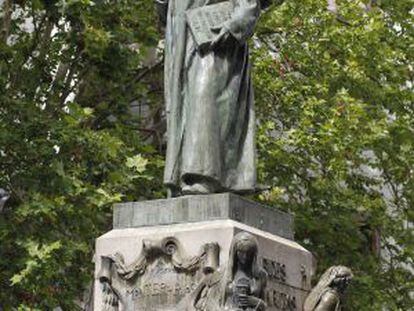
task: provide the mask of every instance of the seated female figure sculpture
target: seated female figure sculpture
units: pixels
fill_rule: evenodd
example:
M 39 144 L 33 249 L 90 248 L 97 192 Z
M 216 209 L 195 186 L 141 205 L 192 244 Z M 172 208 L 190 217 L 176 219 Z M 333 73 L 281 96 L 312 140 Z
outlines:
M 304 311 L 340 311 L 342 307 L 343 298 L 346 290 L 353 277 L 352 271 L 348 268 L 344 266 L 333 266 L 328 269 L 321 277 L 318 283 L 306 299 L 304 306 Z
M 258 244 L 256 238 L 248 232 L 241 232 L 234 237 L 231 248 L 227 267 L 223 284 L 224 288 L 222 291 L 223 296 L 222 300 L 224 304 L 225 310 L 234 311 L 252 311 L 256 310 L 261 311 L 265 310 L 266 306 L 264 299 L 264 291 L 266 284 L 267 273 L 259 266 L 257 261 L 258 249 Z
M 226 267 L 224 271 L 216 271 L 206 276 L 192 293 L 181 302 L 177 309 L 179 311 L 265 311 L 266 305 L 263 299 L 266 283 L 267 273 L 259 265 L 257 261 L 258 249 L 258 244 L 256 238 L 251 234 L 247 232 L 240 232 L 233 238 Z

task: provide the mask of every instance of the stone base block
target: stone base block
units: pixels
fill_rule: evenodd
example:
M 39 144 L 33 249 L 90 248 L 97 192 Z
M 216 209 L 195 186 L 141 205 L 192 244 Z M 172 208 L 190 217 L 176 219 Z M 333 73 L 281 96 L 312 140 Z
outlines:
M 293 219 L 292 215 L 247 199 L 243 197 L 230 193 L 220 193 L 218 194 L 185 196 L 176 198 L 116 204 L 114 207 L 113 221 L 114 229 L 133 228 L 184 223 L 190 223 L 214 220 L 218 220 L 231 219 L 276 235 L 293 240 Z
M 221 309 L 213 306 L 221 300 L 227 300 L 226 305 L 244 305 L 243 293 L 257 297 L 257 310 L 296 310 L 301 311 L 304 300 L 310 289 L 314 266 L 312 254 L 292 240 L 281 237 L 231 219 L 220 219 L 187 223 L 182 223 L 134 228 L 114 229 L 96 240 L 96 258 L 94 311 L 112 310 L 119 311 L 216 310 Z M 253 308 L 243 307 L 239 310 L 256 310 Z M 263 309 L 263 300 L 267 306 Z M 243 274 L 243 270 L 251 272 Z

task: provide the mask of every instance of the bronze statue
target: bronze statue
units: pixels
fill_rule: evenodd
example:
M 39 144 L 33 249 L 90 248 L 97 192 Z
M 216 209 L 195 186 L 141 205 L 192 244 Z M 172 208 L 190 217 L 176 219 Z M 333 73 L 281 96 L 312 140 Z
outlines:
M 348 268 L 344 266 L 332 266 L 323 274 L 318 283 L 312 290 L 305 302 L 304 307 L 304 311 L 340 311 L 343 300 L 344 293 L 353 277 L 352 271 Z
M 255 191 L 256 184 L 255 151 L 254 137 L 255 125 L 253 91 L 251 79 L 249 55 L 247 41 L 252 35 L 261 10 L 260 0 L 155 0 L 160 16 L 166 27 L 165 44 L 165 93 L 167 120 L 167 150 L 164 182 L 173 196 L 184 194 L 203 194 L 227 191 L 242 193 Z

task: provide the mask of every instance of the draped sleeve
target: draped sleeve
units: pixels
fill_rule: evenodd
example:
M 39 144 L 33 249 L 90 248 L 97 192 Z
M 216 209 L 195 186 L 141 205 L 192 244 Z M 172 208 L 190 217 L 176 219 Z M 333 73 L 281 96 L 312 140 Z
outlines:
M 232 0 L 234 7 L 234 11 L 231 18 L 224 27 L 226 27 L 231 35 L 241 44 L 244 44 L 253 34 L 256 23 L 260 14 L 260 0 Z

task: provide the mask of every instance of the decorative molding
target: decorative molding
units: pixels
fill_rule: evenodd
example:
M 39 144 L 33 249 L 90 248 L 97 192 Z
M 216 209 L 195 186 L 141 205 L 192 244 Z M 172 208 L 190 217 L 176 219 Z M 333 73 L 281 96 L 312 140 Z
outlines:
M 101 256 L 101 269 L 98 274 L 98 278 L 102 286 L 104 311 L 118 311 L 120 306 L 124 304 L 127 299 L 135 300 L 142 296 L 152 296 L 163 293 L 168 290 L 178 296 L 183 296 L 190 293 L 196 285 L 186 284 L 180 284 L 172 290 L 164 283 L 156 283 L 147 284 L 145 288 L 139 289 L 133 285 L 148 271 L 148 266 L 158 260 L 162 260 L 173 266 L 173 269 L 164 269 L 166 273 L 179 274 L 193 274 L 199 270 L 205 274 L 209 274 L 213 273 L 217 270 L 219 263 L 219 245 L 216 243 L 208 243 L 203 245 L 197 256 L 188 256 L 181 244 L 175 237 L 167 237 L 158 241 L 150 240 L 143 240 L 142 250 L 136 259 L 130 264 L 126 264 L 123 255 L 119 253 L 112 255 Z M 130 285 L 123 292 L 113 284 L 120 281 Z

